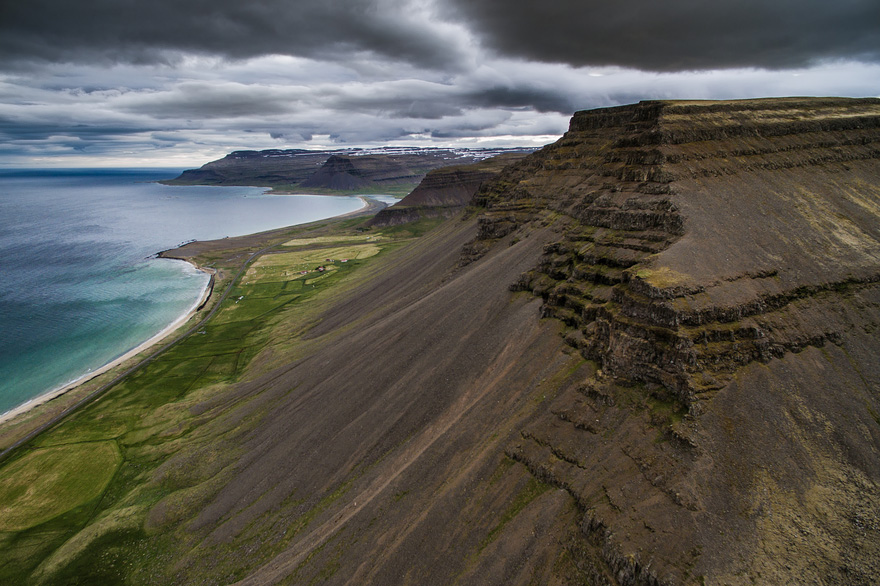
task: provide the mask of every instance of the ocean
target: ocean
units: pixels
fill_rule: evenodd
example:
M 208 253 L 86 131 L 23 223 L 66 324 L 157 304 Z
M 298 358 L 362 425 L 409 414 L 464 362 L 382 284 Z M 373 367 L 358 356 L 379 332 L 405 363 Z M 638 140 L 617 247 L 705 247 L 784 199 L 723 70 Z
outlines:
M 185 262 L 154 258 L 155 254 L 190 240 L 205 240 L 245 234 L 332 217 L 359 209 L 363 203 L 356 197 L 296 196 L 268 195 L 263 188 L 239 187 L 165 186 L 154 182 L 176 176 L 181 170 L 171 169 L 0 170 L 0 414 L 52 390 L 87 375 L 151 338 L 193 307 L 208 283 L 208 276 Z

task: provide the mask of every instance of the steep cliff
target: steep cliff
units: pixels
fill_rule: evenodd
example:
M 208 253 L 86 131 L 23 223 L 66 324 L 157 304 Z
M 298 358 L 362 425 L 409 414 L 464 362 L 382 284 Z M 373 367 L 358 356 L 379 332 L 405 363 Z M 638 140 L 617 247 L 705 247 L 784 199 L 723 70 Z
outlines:
M 520 160 L 529 153 L 523 151 L 502 154 L 471 165 L 457 165 L 429 171 L 414 190 L 401 200 L 390 207 L 380 211 L 370 222 L 371 226 L 379 227 L 403 224 L 429 217 L 450 217 L 466 206 L 471 200 L 481 184 L 499 174 L 504 167 Z
M 242 443 L 243 459 L 195 524 L 200 544 L 180 561 L 180 578 L 202 575 L 205 554 L 235 567 L 244 584 L 292 582 L 431 584 L 871 584 L 880 573 L 880 285 L 880 103 L 876 100 L 778 99 L 737 102 L 654 102 L 575 114 L 566 136 L 482 184 L 466 217 L 446 223 L 376 271 L 377 276 L 338 302 L 310 332 L 311 355 L 235 391 L 252 403 L 274 405 Z M 305 511 L 320 511 L 279 550 L 256 545 L 256 536 L 297 526 Z M 258 568 L 235 547 L 227 553 L 209 543 L 245 543 L 264 553 Z M 244 406 L 228 417 L 246 417 L 255 407 Z
M 465 262 L 479 257 L 496 239 L 551 221 L 560 236 L 545 247 L 541 262 L 513 285 L 543 298 L 542 313 L 566 323 L 565 342 L 602 366 L 576 390 L 560 394 L 547 414 L 527 427 L 508 453 L 542 479 L 569 491 L 585 512 L 584 530 L 603 544 L 602 556 L 623 583 L 690 583 L 698 576 L 711 577 L 710 583 L 804 583 L 869 584 L 880 572 L 880 379 L 880 336 L 880 100 L 775 99 L 738 102 L 654 102 L 576 114 L 566 136 L 480 191 L 476 199 L 487 211 L 480 219 L 480 236 L 466 249 Z

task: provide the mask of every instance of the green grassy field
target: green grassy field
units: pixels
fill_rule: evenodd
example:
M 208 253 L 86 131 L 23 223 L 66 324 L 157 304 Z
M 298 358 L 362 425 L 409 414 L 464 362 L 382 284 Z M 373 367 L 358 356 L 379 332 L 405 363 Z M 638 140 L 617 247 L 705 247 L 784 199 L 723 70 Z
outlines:
M 115 473 L 121 461 L 121 455 L 115 442 L 111 441 L 83 442 L 37 449 L 4 468 L 0 477 L 0 521 L 0 531 L 19 531 L 47 521 L 61 514 L 97 499 L 103 492 Z M 76 462 L 77 466 L 70 466 L 69 462 Z
M 134 576 L 177 544 L 175 532 L 182 522 L 193 517 L 221 485 L 225 469 L 241 455 L 225 447 L 222 436 L 205 425 L 207 411 L 211 418 L 223 417 L 224 407 L 213 403 L 249 370 L 258 354 L 272 355 L 278 361 L 296 352 L 296 340 L 277 333 L 281 323 L 286 331 L 301 329 L 320 312 L 326 299 L 356 281 L 356 273 L 374 257 L 401 245 L 400 235 L 365 237 L 356 230 L 362 220 L 339 222 L 329 235 L 295 238 L 296 244 L 260 256 L 243 274 L 213 318 L 180 343 L 53 428 L 19 449 L 0 466 L 0 584 L 83 584 L 162 583 L 162 579 Z M 227 434 L 242 434 L 252 422 L 244 420 L 229 426 Z M 186 453 L 199 453 L 198 459 L 174 460 L 186 445 Z

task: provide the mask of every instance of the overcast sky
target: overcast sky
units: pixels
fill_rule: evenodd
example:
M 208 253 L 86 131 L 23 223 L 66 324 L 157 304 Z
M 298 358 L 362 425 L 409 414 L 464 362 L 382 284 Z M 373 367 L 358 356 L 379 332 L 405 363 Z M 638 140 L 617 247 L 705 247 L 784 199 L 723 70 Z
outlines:
M 543 145 L 563 134 L 573 111 L 660 98 L 739 98 L 790 95 L 880 96 L 880 2 L 873 0 L 410 0 L 0 0 L 0 166 L 196 166 L 237 149 L 310 148 L 387 145 L 458 146 Z

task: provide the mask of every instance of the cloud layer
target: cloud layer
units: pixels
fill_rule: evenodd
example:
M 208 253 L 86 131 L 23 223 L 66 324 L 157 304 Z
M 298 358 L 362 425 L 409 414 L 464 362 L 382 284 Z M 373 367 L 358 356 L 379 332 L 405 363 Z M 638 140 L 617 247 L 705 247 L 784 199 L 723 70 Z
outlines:
M 874 62 L 880 58 L 880 4 L 874 0 L 844 0 L 836 2 L 821 0 L 618 0 L 611 2 L 599 0 L 453 0 L 450 16 L 466 23 L 488 48 L 499 54 L 530 60 L 565 63 L 575 66 L 618 66 L 650 71 L 677 71 L 740 68 L 786 69 L 807 67 L 828 59 L 850 59 Z M 550 34 L 535 34 L 536 31 L 554 31 Z
M 739 98 L 778 95 L 879 95 L 880 4 L 875 1 L 751 0 L 705 2 L 701 0 L 623 0 L 613 3 L 590 0 L 448 0 L 444 2 L 409 0 L 251 0 L 247 1 L 167 0 L 121 2 L 117 0 L 33 0 L 0 3 L 0 165 L 125 164 L 192 166 L 241 148 L 313 148 L 346 145 L 402 144 L 539 145 L 563 133 L 573 110 L 658 98 Z
M 232 59 L 244 59 L 271 54 L 335 59 L 362 52 L 385 59 L 405 61 L 423 67 L 447 67 L 458 58 L 457 25 L 432 22 L 431 5 L 407 0 L 246 0 L 138 0 L 130 2 L 110 0 L 29 0 L 25 2 L 5 2 L 0 28 L 0 58 L 5 61 L 37 59 L 61 62 L 84 61 L 147 63 L 169 62 L 179 52 L 221 56 Z

